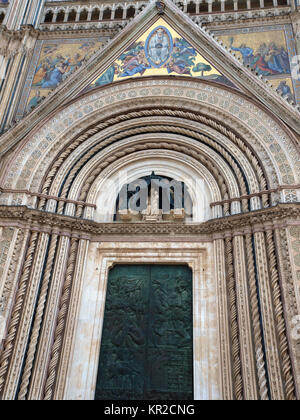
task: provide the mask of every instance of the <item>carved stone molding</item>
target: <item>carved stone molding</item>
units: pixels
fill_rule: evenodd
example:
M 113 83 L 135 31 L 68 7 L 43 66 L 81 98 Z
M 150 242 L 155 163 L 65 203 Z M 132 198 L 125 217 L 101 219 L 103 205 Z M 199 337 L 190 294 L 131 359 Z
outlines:
M 263 231 L 270 236 L 273 230 L 284 231 L 286 226 L 300 226 L 300 204 L 278 204 L 270 208 L 213 220 L 200 224 L 164 223 L 101 223 L 20 207 L 0 206 L 0 225 L 18 227 L 32 232 L 25 258 L 25 262 L 10 320 L 0 366 L 0 388 L 3 399 L 15 399 L 17 391 L 17 383 L 21 384 L 18 399 L 63 399 L 65 394 L 65 384 L 72 353 L 71 349 L 76 332 L 76 321 L 80 299 L 81 281 L 93 260 L 88 252 L 90 241 L 99 242 L 91 247 L 107 246 L 111 255 L 115 257 L 115 247 L 137 248 L 142 255 L 147 245 L 152 249 L 160 240 L 167 248 L 172 241 L 172 247 L 181 247 L 180 243 L 188 237 L 185 248 L 193 247 L 202 242 L 201 249 L 212 246 L 212 240 L 218 249 L 214 268 L 203 268 L 217 271 L 220 308 L 218 321 L 220 330 L 222 393 L 224 399 L 258 399 L 258 388 L 262 399 L 267 399 L 269 386 L 272 398 L 285 399 L 285 394 L 280 384 L 283 377 L 279 366 L 281 362 L 284 369 L 284 379 L 288 397 L 294 398 L 291 380 L 289 357 L 282 315 L 282 299 L 274 263 L 274 251 L 272 238 L 265 244 Z M 257 301 L 263 298 L 264 341 L 260 338 L 261 331 L 259 326 L 260 310 Z M 275 336 L 275 324 L 272 307 L 275 302 L 281 345 L 277 350 L 277 340 Z M 273 381 L 266 383 L 263 356 L 265 346 L 267 350 L 267 370 Z M 256 295 L 255 263 L 258 269 L 260 293 Z M 253 254 L 251 233 L 254 233 L 257 251 Z M 228 315 L 232 333 L 227 332 L 228 325 L 223 320 Z M 271 295 L 269 280 L 271 274 L 274 288 Z M 251 278 L 251 286 L 248 292 L 248 273 Z M 24 369 L 22 372 L 22 359 L 25 355 Z M 27 338 L 29 347 L 25 356 Z M 40 291 L 36 302 L 34 296 Z M 33 328 L 29 331 L 31 318 Z M 254 373 L 257 368 L 258 379 Z M 78 239 L 82 246 L 78 248 Z
M 300 40 L 300 10 L 298 10 L 291 14 L 291 19 L 295 35 L 298 40 Z
M 265 171 L 270 172 L 274 163 L 268 158 L 272 154 L 280 167 L 286 169 L 282 174 L 284 184 L 296 182 L 292 178 L 292 174 L 286 172 L 289 162 L 283 166 L 282 164 L 283 155 L 276 143 L 280 141 L 280 146 L 288 158 L 295 161 L 297 167 L 297 154 L 291 138 L 279 125 L 278 129 L 281 135 L 279 137 L 275 121 L 267 116 L 263 120 L 264 125 L 258 126 L 260 120 L 251 116 L 248 109 L 242 112 L 240 107 L 237 109 L 233 103 L 231 107 L 229 100 L 237 100 L 231 93 L 228 100 L 229 93 L 209 86 L 203 87 L 197 83 L 177 81 L 170 83 L 169 79 L 162 79 L 159 84 L 159 88 L 152 87 L 155 82 L 147 79 L 148 80 L 127 83 L 125 84 L 115 85 L 112 91 L 113 95 L 109 95 L 111 87 L 101 91 L 101 97 L 104 101 L 104 92 L 108 95 L 104 102 L 96 101 L 100 92 L 96 91 L 93 95 L 93 101 L 90 102 L 88 96 L 76 103 L 77 108 L 88 112 L 85 119 L 76 120 L 77 116 L 82 114 L 74 112 L 75 103 L 73 104 L 72 113 L 69 119 L 66 119 L 68 113 L 61 113 L 63 121 L 53 120 L 44 126 L 44 130 L 33 134 L 26 142 L 30 144 L 26 158 L 16 154 L 13 158 L 11 164 L 6 172 L 5 176 L 7 180 L 3 186 L 10 188 L 15 186 L 22 189 L 27 186 L 27 180 L 31 175 L 33 166 L 40 167 L 44 174 L 45 168 L 49 161 L 46 157 L 46 152 L 51 148 L 55 151 L 54 147 L 62 149 L 64 144 L 68 144 L 72 136 L 78 145 L 78 134 L 84 141 L 86 133 L 90 133 L 89 129 L 93 130 L 93 122 L 95 123 L 95 118 L 99 118 L 99 110 L 101 105 L 101 115 L 106 121 L 106 117 L 110 118 L 120 111 L 125 112 L 123 107 L 127 106 L 127 113 L 129 105 L 132 113 L 134 105 L 143 108 L 148 107 L 153 100 L 144 96 L 159 90 L 161 95 L 168 93 L 173 94 L 181 92 L 181 106 L 185 108 L 177 114 L 165 114 L 182 117 L 186 117 L 184 112 L 191 109 L 191 99 L 184 98 L 183 95 L 196 98 L 197 93 L 200 98 L 204 98 L 208 101 L 219 101 L 219 108 L 214 107 L 201 103 L 193 102 L 193 111 L 200 119 L 202 114 L 209 115 L 215 128 L 222 129 L 221 124 L 217 125 L 221 117 L 229 124 L 239 136 L 247 137 L 247 144 L 251 143 L 253 148 L 256 140 L 255 149 L 259 156 L 260 160 L 264 162 L 265 166 Z M 157 98 L 160 108 L 167 106 L 176 106 L 176 99 L 162 96 Z M 120 98 L 126 97 L 122 94 L 127 92 L 127 85 L 131 85 L 135 89 L 134 93 L 131 88 L 127 95 L 135 95 L 134 103 L 121 103 Z M 231 112 L 240 112 L 238 117 L 242 118 L 247 116 L 248 121 L 241 121 L 241 119 L 233 118 L 228 114 Z M 279 186 L 274 177 L 274 170 L 269 175 L 271 182 L 270 187 Z M 36 152 L 39 147 L 41 154 L 41 158 L 38 163 L 32 154 Z M 152 116 L 153 111 L 148 109 L 144 116 Z M 156 115 L 159 111 L 164 116 L 164 109 L 158 109 Z M 34 188 L 41 179 L 39 174 Z M 179 86 L 184 86 L 186 90 L 179 90 Z M 104 121 L 100 120 L 97 125 L 101 123 L 102 128 Z M 56 156 L 52 154 L 53 155 L 48 157 L 52 160 Z M 111 105 L 106 105 L 106 103 L 110 103 L 115 102 Z M 136 97 L 143 94 L 143 98 Z M 66 124 L 68 124 L 68 131 L 66 131 Z M 47 149 L 45 149 L 45 142 L 47 142 Z M 258 116 L 262 114 L 257 110 Z M 223 110 L 226 106 L 227 113 Z M 275 136 L 275 127 L 276 129 L 276 139 Z M 46 134 L 47 129 L 50 133 Z M 21 175 L 22 167 L 24 170 Z M 56 141 L 52 142 L 55 137 Z M 74 142 L 72 138 L 71 144 Z M 18 178 L 16 174 L 20 174 Z M 119 93 L 115 90 L 118 89 Z
M 205 28 L 201 28 L 182 12 L 171 2 L 166 0 L 165 19 L 173 25 L 175 30 L 186 35 L 186 39 L 206 57 L 215 67 L 223 70 L 224 75 L 230 78 L 241 90 L 254 97 L 272 112 L 278 115 L 297 132 L 299 132 L 299 113 L 296 108 L 288 103 L 263 80 L 244 66 L 240 61 L 231 54 L 229 50 L 216 41 L 213 37 Z M 66 103 L 70 98 L 70 91 L 74 97 L 82 91 L 83 84 L 87 85 L 95 80 L 97 76 L 106 69 L 107 63 L 115 59 L 124 49 L 129 41 L 129 37 L 134 40 L 145 31 L 145 27 L 150 25 L 157 18 L 157 11 L 154 3 L 144 11 L 111 41 L 98 51 L 96 55 L 57 88 L 30 114 L 30 118 L 26 117 L 12 130 L 7 133 L 16 138 L 24 136 L 27 131 L 28 126 L 35 125 L 41 121 L 41 117 L 56 109 L 58 103 Z M 6 140 L 7 135 L 3 135 L 3 141 Z
M 81 238 L 88 238 L 91 240 L 98 240 L 96 236 L 103 235 L 145 235 L 149 234 L 156 235 L 214 235 L 215 240 L 218 233 L 222 239 L 226 233 L 231 232 L 230 236 L 236 231 L 250 228 L 257 232 L 280 227 L 285 227 L 289 225 L 289 221 L 293 221 L 300 225 L 300 203 L 293 204 L 280 204 L 274 207 L 211 220 L 200 224 L 194 223 L 189 224 L 160 222 L 154 224 L 141 222 L 137 223 L 97 223 L 89 220 L 68 216 L 64 216 L 53 213 L 30 209 L 24 206 L 0 206 L 0 226 L 25 227 L 35 231 L 45 231 L 49 232 L 54 229 L 62 236 L 70 236 L 75 234 Z
M 20 30 L 9 30 L 5 27 L 0 27 L 0 54 L 7 58 L 11 58 L 19 52 L 29 54 L 33 51 L 36 40 L 39 34 L 39 31 L 30 25 L 23 25 Z

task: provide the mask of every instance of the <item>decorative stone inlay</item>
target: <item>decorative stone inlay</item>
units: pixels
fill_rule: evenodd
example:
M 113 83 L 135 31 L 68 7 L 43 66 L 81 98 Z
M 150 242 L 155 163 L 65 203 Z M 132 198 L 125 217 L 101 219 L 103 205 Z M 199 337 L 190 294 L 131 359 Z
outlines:
M 13 240 L 15 229 L 9 227 L 5 227 L 0 230 L 0 281 L 0 316 L 4 312 L 7 302 L 10 291 L 10 284 L 7 283 L 7 262 L 9 259 L 9 253 L 11 246 L 14 246 Z
M 212 116 L 225 117 L 231 121 L 232 125 L 239 124 L 252 130 L 267 133 L 263 136 L 253 133 L 258 145 L 258 152 L 262 158 L 269 156 L 282 183 L 296 183 L 299 178 L 300 171 L 299 156 L 292 142 L 279 124 L 252 103 L 232 92 L 208 85 L 188 81 L 171 81 L 167 79 L 160 80 L 147 80 L 130 82 L 101 89 L 89 96 L 82 97 L 68 107 L 61 111 L 34 134 L 30 138 L 26 143 L 19 147 L 19 152 L 22 152 L 22 157 L 17 153 L 14 157 L 14 163 L 7 175 L 4 187 L 9 188 L 22 188 L 28 186 L 37 167 L 33 170 L 31 161 L 33 153 L 41 153 L 40 161 L 44 162 L 45 168 L 47 164 L 43 159 L 54 141 L 61 146 L 59 139 L 69 132 L 71 125 L 73 132 L 79 124 L 84 125 L 87 118 L 93 118 L 102 110 L 106 111 L 106 102 L 116 105 L 121 102 L 118 97 L 121 93 L 128 99 L 134 94 L 136 98 L 145 98 L 145 93 L 152 97 L 157 97 L 157 103 L 167 99 L 159 86 L 168 86 L 172 93 L 170 98 L 179 100 L 190 99 L 191 88 L 196 94 L 196 103 L 191 107 L 208 112 Z M 225 101 L 225 97 L 232 105 L 229 109 Z M 176 94 L 180 88 L 180 99 Z M 215 107 L 209 106 L 212 101 Z M 120 105 L 124 106 L 123 98 Z M 238 115 L 234 107 L 239 110 Z M 82 118 L 77 117 L 83 114 Z M 207 95 L 205 100 L 203 95 Z
M 297 286 L 299 295 L 300 297 L 300 226 L 292 226 L 294 227 L 290 227 L 289 231 L 291 238 L 291 250 L 292 256 L 295 266 L 296 277 L 297 281 Z
M 288 226 L 288 220 L 296 220 L 296 225 L 300 224 L 300 203 L 294 203 L 292 204 L 282 204 L 261 210 L 210 220 L 203 223 L 167 223 L 165 222 L 153 224 L 143 223 L 144 222 L 126 224 L 122 223 L 97 223 L 91 220 L 78 219 L 73 217 L 67 216 L 30 209 L 24 206 L 11 207 L 4 206 L 0 206 L 0 226 L 20 226 L 47 233 L 54 228 L 59 230 L 61 236 L 71 236 L 72 232 L 82 238 L 98 241 L 102 235 L 145 235 L 149 234 L 154 235 L 210 235 L 218 234 L 218 238 L 224 238 L 224 233 L 228 230 L 233 231 L 241 229 L 246 229 L 258 227 L 259 231 L 264 231 L 264 223 L 268 229 L 270 226 L 275 229 L 278 225 L 283 227 Z

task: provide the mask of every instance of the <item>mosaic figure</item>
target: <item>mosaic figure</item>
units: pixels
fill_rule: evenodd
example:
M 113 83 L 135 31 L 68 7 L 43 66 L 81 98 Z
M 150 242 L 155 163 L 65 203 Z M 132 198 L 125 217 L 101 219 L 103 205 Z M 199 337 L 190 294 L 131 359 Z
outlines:
M 151 68 L 151 66 L 148 62 L 146 58 L 145 53 L 143 50 L 138 51 L 134 49 L 122 59 L 121 57 L 122 63 L 122 70 L 120 75 L 121 77 L 125 77 L 132 76 L 139 73 L 141 75 L 143 75 L 146 70 L 147 69 Z
M 269 44 L 265 43 L 261 43 L 255 54 L 253 47 L 252 48 L 243 43 L 238 47 L 233 46 L 234 40 L 233 36 L 230 40 L 230 47 L 233 51 L 237 51 L 241 53 L 243 60 L 244 65 L 249 66 L 257 71 L 261 75 L 265 76 L 269 76 L 281 74 L 290 74 L 290 67 L 288 54 L 283 46 L 279 47 L 275 42 Z
M 277 88 L 277 92 L 281 94 L 283 96 L 288 96 L 286 97 L 290 100 L 294 100 L 294 97 L 293 92 L 292 92 L 290 87 L 288 86 L 286 81 L 284 80 L 283 82 L 282 80 Z
M 169 57 L 173 47 L 172 36 L 166 28 L 162 27 L 158 27 L 153 31 L 150 34 L 146 42 L 146 55 L 150 63 L 155 67 L 160 67 L 167 61 Z
M 196 59 L 197 53 L 195 49 L 191 47 L 189 43 L 180 37 L 175 39 L 174 49 L 170 59 L 166 66 L 168 73 L 174 72 L 178 74 L 184 74 L 191 75 L 191 68 L 194 64 Z
M 113 82 L 116 73 L 117 75 L 118 71 L 118 67 L 116 63 L 115 63 L 108 69 L 96 80 L 95 85 L 96 86 L 102 86 Z
M 40 90 L 38 90 L 33 98 L 29 101 L 27 109 L 29 111 L 36 107 L 44 98 L 41 94 Z

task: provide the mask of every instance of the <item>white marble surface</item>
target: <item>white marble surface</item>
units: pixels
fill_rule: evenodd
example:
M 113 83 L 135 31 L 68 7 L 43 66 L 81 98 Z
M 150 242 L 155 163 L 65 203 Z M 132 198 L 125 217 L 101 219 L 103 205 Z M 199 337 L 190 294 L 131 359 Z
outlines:
M 83 284 L 79 315 L 73 346 L 73 356 L 69 368 L 68 378 L 64 398 L 75 400 L 93 400 L 97 376 L 98 365 L 108 272 L 112 265 L 118 263 L 163 263 L 170 264 L 187 263 L 193 271 L 193 287 L 194 383 L 194 398 L 202 400 L 221 399 L 220 370 L 218 331 L 217 288 L 215 282 L 213 263 L 213 249 L 211 243 L 182 243 L 159 242 L 132 243 L 128 242 L 112 243 L 107 242 L 100 244 L 91 244 L 89 249 L 87 267 L 83 280 Z

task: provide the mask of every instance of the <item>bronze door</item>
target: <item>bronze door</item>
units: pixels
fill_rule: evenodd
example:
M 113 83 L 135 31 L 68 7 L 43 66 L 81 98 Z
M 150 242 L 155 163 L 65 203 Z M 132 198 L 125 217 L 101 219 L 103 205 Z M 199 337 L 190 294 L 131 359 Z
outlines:
M 99 365 L 95 399 L 151 400 L 155 399 L 174 400 L 193 399 L 193 328 L 192 305 L 192 273 L 188 266 L 166 265 L 117 265 L 109 273 Z

